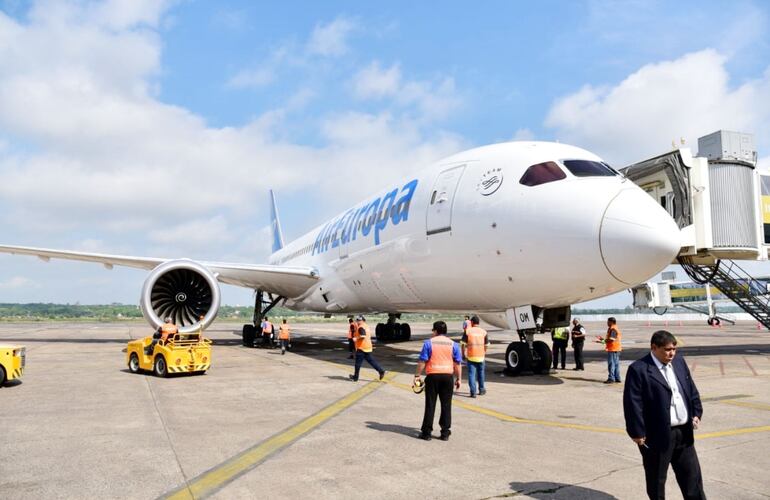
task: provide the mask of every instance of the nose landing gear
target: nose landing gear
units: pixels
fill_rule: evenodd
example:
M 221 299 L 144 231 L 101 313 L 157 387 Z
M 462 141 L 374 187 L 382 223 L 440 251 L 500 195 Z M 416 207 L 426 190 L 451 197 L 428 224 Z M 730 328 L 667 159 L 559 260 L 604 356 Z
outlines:
M 397 341 L 408 341 L 411 337 L 411 326 L 407 323 L 399 323 L 395 321 L 400 318 L 400 314 L 396 313 L 397 314 L 389 314 L 388 317 L 387 323 L 378 323 L 375 328 L 375 335 L 378 342 Z
M 506 360 L 506 372 L 511 375 L 518 375 L 525 371 L 530 370 L 536 374 L 548 373 L 552 363 L 552 353 L 550 348 L 544 341 L 533 341 L 535 330 L 520 330 L 518 333 L 521 340 L 510 343 L 506 351 L 505 362 Z

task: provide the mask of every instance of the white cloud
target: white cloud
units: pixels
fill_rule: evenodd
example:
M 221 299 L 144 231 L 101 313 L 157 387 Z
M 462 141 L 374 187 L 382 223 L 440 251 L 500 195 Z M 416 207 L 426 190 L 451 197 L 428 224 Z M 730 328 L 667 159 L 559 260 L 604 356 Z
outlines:
M 535 140 L 535 135 L 530 129 L 526 128 L 517 129 L 511 139 L 513 141 L 531 141 Z
M 357 27 L 356 23 L 349 18 L 340 17 L 327 24 L 320 24 L 316 25 L 307 43 L 306 49 L 309 54 L 315 54 L 327 57 L 340 56 L 345 54 L 349 49 L 347 42 L 348 37 Z
M 163 24 L 163 12 L 142 2 L 144 9 L 132 10 L 121 4 L 90 4 L 56 2 L 35 7 L 41 14 L 19 22 L 0 13 L 0 136 L 18 137 L 33 147 L 0 149 L 0 215 L 6 235 L 22 234 L 31 239 L 11 243 L 70 248 L 91 246 L 105 252 L 172 256 L 183 250 L 208 258 L 254 260 L 268 251 L 253 241 L 253 219 L 266 218 L 266 204 L 256 203 L 270 186 L 286 194 L 305 190 L 330 200 L 304 230 L 349 205 L 350 199 L 334 195 L 356 189 L 365 194 L 462 147 L 460 138 L 439 132 L 428 134 L 420 121 L 406 113 L 395 116 L 387 112 L 367 114 L 343 111 L 320 119 L 323 143 L 308 146 L 276 138 L 289 110 L 302 107 L 317 95 L 313 87 L 299 89 L 284 106 L 266 110 L 243 127 L 209 127 L 203 118 L 182 107 L 165 104 L 155 96 L 155 79 L 161 72 L 161 39 L 151 26 Z M 448 106 L 444 100 L 454 94 L 453 82 L 402 82 L 400 90 L 425 113 L 435 113 Z M 331 32 L 343 33 L 351 27 L 333 23 L 337 28 L 325 31 L 327 52 L 333 47 Z M 290 57 L 278 50 L 276 61 Z M 44 11 L 49 4 L 56 14 Z M 238 225 L 248 218 L 248 227 Z
M 369 99 L 394 96 L 397 93 L 401 85 L 401 71 L 398 64 L 394 64 L 389 68 L 383 69 L 378 61 L 373 61 L 372 63 L 358 72 L 355 76 L 353 82 L 353 88 L 355 96 L 360 99 Z
M 6 290 L 28 288 L 36 288 L 40 286 L 39 284 L 32 280 L 28 278 L 21 276 L 14 276 L 4 281 L 0 282 L 0 290 Z
M 240 71 L 228 80 L 227 86 L 231 88 L 249 88 L 262 87 L 271 84 L 275 79 L 274 69 L 266 66 L 261 68 L 251 69 L 245 69 Z
M 719 129 L 735 130 L 755 133 L 759 150 L 770 146 L 770 72 L 766 71 L 762 77 L 745 83 L 737 87 L 731 87 L 726 66 L 727 58 L 711 49 L 685 55 L 677 59 L 644 66 L 614 86 L 595 87 L 585 86 L 574 93 L 557 100 L 551 108 L 545 123 L 554 130 L 557 139 L 590 149 L 620 166 L 669 150 L 672 141 L 683 137 L 697 151 L 697 138 Z
M 360 99 L 388 99 L 397 106 L 403 108 L 413 108 L 420 120 L 432 120 L 444 118 L 460 106 L 461 100 L 456 91 L 454 80 L 450 77 L 437 78 L 433 81 L 415 80 L 406 80 L 402 77 L 402 73 L 399 64 L 394 64 L 387 68 L 383 68 L 378 61 L 374 61 L 354 75 L 352 87 L 355 96 Z

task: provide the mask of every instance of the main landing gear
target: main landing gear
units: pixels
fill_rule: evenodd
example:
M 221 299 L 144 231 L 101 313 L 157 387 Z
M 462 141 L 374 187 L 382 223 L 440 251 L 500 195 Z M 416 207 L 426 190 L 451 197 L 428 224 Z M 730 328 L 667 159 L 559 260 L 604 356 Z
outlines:
M 270 293 L 266 293 L 261 290 L 256 290 L 253 320 L 252 324 L 244 324 L 242 330 L 242 336 L 243 346 L 248 347 L 255 347 L 255 342 L 257 338 L 262 339 L 262 333 L 259 327 L 263 319 L 271 309 L 285 298 L 281 296 L 274 296 Z
M 532 371 L 537 374 L 548 373 L 552 363 L 552 353 L 550 348 L 544 341 L 533 341 L 535 330 L 520 330 L 518 333 L 521 340 L 510 343 L 506 351 L 505 362 L 506 360 L 506 373 L 513 375 L 518 375 L 525 371 Z
M 400 314 L 396 313 L 397 314 L 389 314 L 388 317 L 387 323 L 378 323 L 375 328 L 375 334 L 376 338 L 379 342 L 394 341 L 408 341 L 411 337 L 411 326 L 407 323 L 397 323 L 396 320 L 400 318 Z

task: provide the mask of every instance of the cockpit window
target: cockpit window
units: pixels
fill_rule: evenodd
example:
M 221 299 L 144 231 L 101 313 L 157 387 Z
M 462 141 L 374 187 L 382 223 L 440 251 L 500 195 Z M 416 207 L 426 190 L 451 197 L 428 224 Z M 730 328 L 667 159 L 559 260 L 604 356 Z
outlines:
M 566 178 L 566 175 L 562 169 L 554 162 L 545 162 L 530 166 L 521 178 L 520 183 L 527 186 L 535 186 L 546 183 L 560 180 Z
M 612 176 L 616 176 L 620 174 L 607 164 L 603 162 L 584 160 L 564 160 L 563 163 L 568 170 L 576 177 Z

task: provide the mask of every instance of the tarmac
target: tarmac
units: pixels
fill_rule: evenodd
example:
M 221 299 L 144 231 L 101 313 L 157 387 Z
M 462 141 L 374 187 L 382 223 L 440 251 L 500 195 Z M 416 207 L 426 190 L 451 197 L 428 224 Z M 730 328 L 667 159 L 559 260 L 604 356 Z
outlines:
M 358 383 L 347 380 L 351 369 L 345 338 L 346 322 L 295 325 L 291 351 L 242 348 L 239 324 L 218 322 L 205 333 L 214 340 L 212 368 L 203 376 L 176 376 L 166 379 L 128 372 L 124 352 L 126 341 L 147 335 L 150 328 L 138 323 L 0 323 L 0 341 L 27 345 L 26 370 L 22 379 L 0 389 L 0 499 L 74 498 L 432 498 L 645 499 L 641 456 L 623 429 L 622 384 L 606 385 L 606 357 L 599 344 L 586 343 L 586 371 L 575 372 L 570 348 L 567 369 L 545 375 L 505 376 L 504 351 L 515 334 L 490 328 L 486 395 L 471 400 L 465 378 L 453 401 L 452 434 L 448 442 L 417 440 L 424 400 L 410 389 L 419 349 L 431 330 L 429 324 L 414 324 L 412 341 L 375 346 L 374 356 L 389 372 L 382 383 L 366 364 Z M 622 375 L 631 361 L 648 353 L 650 333 L 664 327 L 676 335 L 704 402 L 704 414 L 696 445 L 709 498 L 770 499 L 770 333 L 749 322 L 713 329 L 700 322 L 680 324 L 673 320 L 668 323 L 618 323 L 623 333 Z M 672 472 L 666 487 L 668 498 L 681 498 Z M 587 323 L 589 337 L 602 334 L 607 327 L 599 323 Z M 459 325 L 450 325 L 450 336 L 459 340 Z

